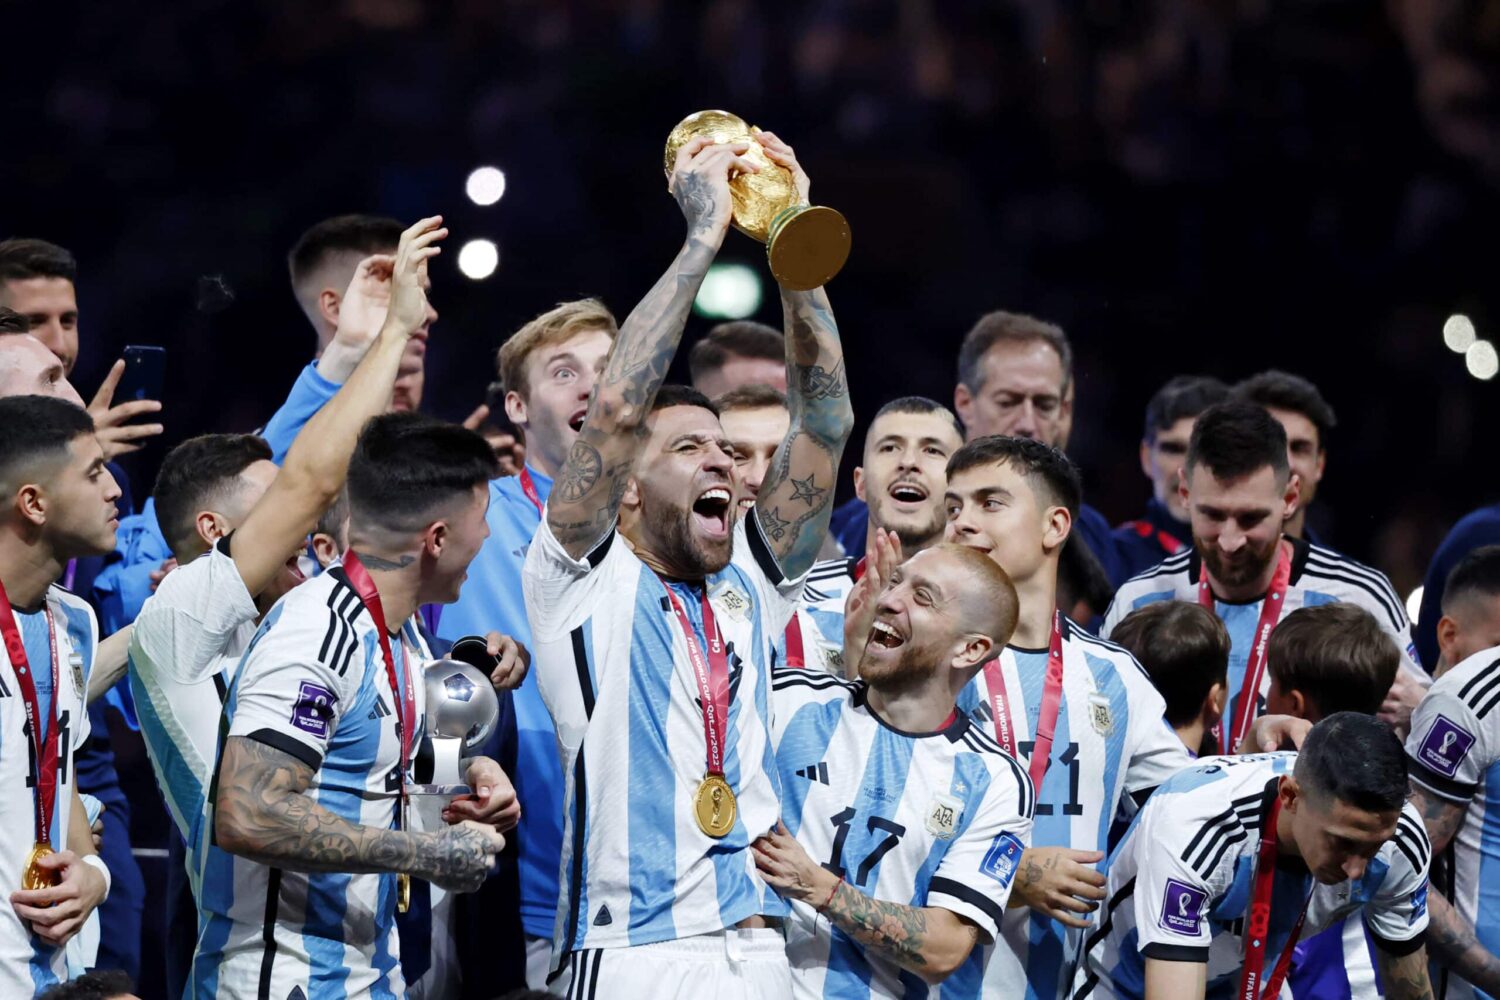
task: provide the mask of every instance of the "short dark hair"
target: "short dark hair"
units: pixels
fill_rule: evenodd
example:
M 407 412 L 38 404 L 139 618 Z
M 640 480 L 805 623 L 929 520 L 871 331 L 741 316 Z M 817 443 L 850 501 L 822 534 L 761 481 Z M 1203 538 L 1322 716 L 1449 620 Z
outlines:
M 252 434 L 205 434 L 182 441 L 165 456 L 158 472 L 153 491 L 157 521 L 173 553 L 181 560 L 191 557 L 197 548 L 193 541 L 197 538 L 196 517 L 200 511 L 223 501 L 241 474 L 255 462 L 272 460 L 272 449 L 264 439 Z
M 1393 682 L 1400 663 L 1400 650 L 1371 614 L 1355 604 L 1336 603 L 1301 608 L 1288 614 L 1273 630 L 1267 648 L 1267 666 L 1283 692 L 1299 691 L 1315 705 L 1320 717 L 1343 711 L 1376 714 Z
M 1368 812 L 1392 812 L 1401 808 L 1409 792 L 1407 758 L 1401 742 L 1389 726 L 1368 714 L 1344 711 L 1329 715 L 1313 726 L 1303 742 L 1295 766 L 1295 777 L 1305 791 L 1327 798 L 1333 798 Z
M 721 415 L 728 412 L 768 408 L 788 408 L 785 394 L 771 386 L 762 384 L 752 384 L 733 389 L 715 398 L 712 402 Z
M 1500 597 L 1500 544 L 1477 547 L 1465 555 L 1453 568 L 1447 576 L 1441 599 L 1441 608 L 1447 614 L 1451 604 L 1469 596 Z
M 12 280 L 23 280 L 35 278 L 62 278 L 75 283 L 77 279 L 77 263 L 72 254 L 64 248 L 44 240 L 31 238 L 12 238 L 0 242 L 0 282 Z
M 691 381 L 696 385 L 704 375 L 718 370 L 733 358 L 745 358 L 778 361 L 785 359 L 785 341 L 782 332 L 765 324 L 749 320 L 737 320 L 716 325 L 690 348 L 688 359 Z
M 374 417 L 364 427 L 350 461 L 347 484 L 352 524 L 369 522 L 387 530 L 407 532 L 422 529 L 435 509 L 500 475 L 499 463 L 487 441 L 476 432 L 414 412 L 397 412 Z
M 713 413 L 716 417 L 720 415 L 720 408 L 705 395 L 692 387 L 679 384 L 665 384 L 660 387 L 649 412 L 653 414 L 668 407 L 682 406 L 699 407 Z
M 1061 327 L 1028 315 L 996 310 L 983 315 L 965 336 L 958 355 L 958 381 L 974 393 L 982 388 L 982 359 L 995 344 L 1002 342 L 1023 344 L 1040 341 L 1051 347 L 1060 359 L 1063 376 L 1061 390 L 1065 392 L 1072 379 L 1073 365 L 1073 353 L 1067 336 Z
M 27 316 L 7 307 L 0 306 L 0 335 L 29 333 L 31 329 L 31 323 Z
M 1186 725 L 1199 717 L 1204 701 L 1215 683 L 1226 683 L 1231 642 L 1227 630 L 1217 615 L 1193 602 L 1159 601 L 1133 611 L 1116 625 L 1110 635 L 1110 640 L 1128 649 L 1141 664 L 1166 702 L 1165 718 L 1172 727 Z
M 13 494 L 37 462 L 58 458 L 77 437 L 94 432 L 94 423 L 88 412 L 78 405 L 57 398 L 34 395 L 0 397 L 0 483 L 7 494 Z
M 132 994 L 135 988 L 130 976 L 122 970 L 91 971 L 67 982 L 56 984 L 41 995 L 41 1000 L 104 1000 Z
M 1081 479 L 1076 465 L 1055 447 L 1037 440 L 999 435 L 990 435 L 971 440 L 952 455 L 947 466 L 947 475 L 950 481 L 959 473 L 977 466 L 993 464 L 1008 465 L 1028 480 L 1034 490 L 1043 495 L 1049 506 L 1065 506 L 1076 522 L 1082 499 Z
M 1261 406 L 1247 402 L 1227 401 L 1211 406 L 1197 417 L 1190 440 L 1185 466 L 1189 472 L 1201 464 L 1218 479 L 1228 481 L 1240 479 L 1269 465 L 1280 479 L 1289 474 L 1285 428 Z
M 963 427 L 950 408 L 928 397 L 916 395 L 908 395 L 891 400 L 879 408 L 871 422 L 870 426 L 885 416 L 893 414 L 931 414 L 944 417 L 950 422 L 961 440 L 964 436 Z
M 326 219 L 315 224 L 300 236 L 289 252 L 288 263 L 291 281 L 294 287 L 299 286 L 335 252 L 357 253 L 362 257 L 397 248 L 403 229 L 402 224 L 393 218 L 363 214 L 347 214 Z
M 350 504 L 347 488 L 341 488 L 333 502 L 321 515 L 314 529 L 314 533 L 319 533 L 327 535 L 332 538 L 338 539 L 350 516 Z
M 1337 425 L 1335 412 L 1315 384 L 1303 376 L 1276 369 L 1272 369 L 1251 376 L 1234 386 L 1231 393 L 1233 399 L 1254 403 L 1264 407 L 1286 410 L 1300 414 L 1310 421 L 1317 428 L 1319 449 L 1325 448 L 1329 435 Z
M 1169 429 L 1182 419 L 1195 418 L 1211 406 L 1226 399 L 1231 391 L 1224 382 L 1211 376 L 1191 375 L 1178 375 L 1167 381 L 1152 397 L 1148 403 L 1145 414 L 1144 441 L 1154 443 L 1158 434 Z

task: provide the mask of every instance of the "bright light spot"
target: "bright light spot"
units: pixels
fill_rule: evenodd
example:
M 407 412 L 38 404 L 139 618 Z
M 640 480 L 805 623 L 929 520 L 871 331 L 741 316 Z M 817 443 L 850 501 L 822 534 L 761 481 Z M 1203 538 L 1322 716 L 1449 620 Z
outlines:
M 1465 351 L 1465 362 L 1469 373 L 1478 380 L 1490 380 L 1500 373 L 1500 355 L 1493 344 L 1486 340 L 1477 340 Z
M 461 273 L 472 280 L 481 280 L 489 277 L 496 271 L 499 261 L 499 250 L 495 243 L 486 239 L 475 239 L 464 244 L 458 255 L 458 266 Z
M 1464 314 L 1454 314 L 1445 321 L 1443 328 L 1443 337 L 1445 345 L 1451 350 L 1458 353 L 1465 353 L 1477 339 L 1476 331 L 1473 322 Z
M 1415 622 L 1419 617 L 1421 604 L 1424 592 L 1424 586 L 1418 585 L 1406 598 L 1405 605 L 1409 620 Z
M 468 197 L 476 204 L 482 206 L 489 206 L 498 202 L 504 194 L 506 186 L 506 179 L 503 171 L 493 166 L 482 166 L 471 172 L 466 181 L 465 190 Z
M 708 268 L 695 303 L 695 310 L 702 316 L 724 319 L 740 319 L 753 315 L 760 306 L 762 299 L 762 282 L 757 272 L 747 265 L 736 263 L 715 263 Z

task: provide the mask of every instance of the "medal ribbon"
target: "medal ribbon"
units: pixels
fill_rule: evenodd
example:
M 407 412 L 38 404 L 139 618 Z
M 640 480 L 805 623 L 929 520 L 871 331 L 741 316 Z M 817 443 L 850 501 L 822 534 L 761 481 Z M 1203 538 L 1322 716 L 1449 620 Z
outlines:
M 544 514 L 544 504 L 540 497 L 528 467 L 523 464 L 522 470 L 517 475 L 524 493 L 527 498 L 535 507 L 539 514 Z
M 1220 753 L 1233 753 L 1247 732 L 1256 715 L 1260 688 L 1265 669 L 1269 636 L 1280 619 L 1291 574 L 1291 559 L 1288 546 L 1278 542 L 1278 561 L 1260 613 L 1239 694 L 1239 704 L 1234 716 L 1233 729 L 1226 735 L 1227 714 L 1221 717 L 1217 727 Z M 1215 613 L 1215 601 L 1208 579 L 1206 568 L 1200 568 L 1198 588 L 1198 604 Z M 1225 740 L 1229 734 L 1233 741 Z
M 58 775 L 60 726 L 53 724 L 46 727 L 45 739 L 38 694 L 22 638 L 4 589 L 0 583 L 0 628 L 10 662 L 15 672 L 25 707 L 29 739 L 36 767 L 34 800 L 35 842 L 50 844 L 50 828 L 56 797 Z M 44 598 L 43 607 L 47 623 L 50 651 L 54 717 L 60 702 L 57 644 L 52 613 Z
M 371 578 L 356 553 L 350 549 L 344 557 L 342 564 L 346 576 L 375 624 L 389 684 L 395 701 L 397 714 L 396 723 L 401 748 L 400 769 L 403 778 L 401 799 L 403 827 L 406 798 L 405 774 L 409 761 L 414 735 L 416 708 L 412 671 L 409 664 L 404 672 L 404 685 L 397 677 L 387 625 L 379 595 Z
M 805 647 L 800 620 L 795 613 L 790 620 L 785 632 L 786 656 L 785 667 L 802 669 L 806 667 Z M 862 557 L 855 565 L 852 578 L 857 582 L 864 576 L 866 559 Z
M 1035 790 L 1039 794 L 1049 763 L 1060 706 L 1063 676 L 1062 616 L 1060 611 L 1055 611 L 1048 655 L 1048 663 L 1029 771 Z M 996 736 L 1003 750 L 1014 758 L 1019 760 L 1003 669 L 997 656 L 985 665 L 984 672 L 989 692 Z
M 702 593 L 701 604 L 704 632 L 709 644 L 709 655 L 705 657 L 684 607 L 672 589 L 666 586 L 667 593 L 685 639 L 702 706 L 707 752 L 707 773 L 712 776 L 724 776 L 724 746 L 727 730 L 729 687 L 729 672 L 727 656 L 706 590 Z
M 1261 988 L 1260 977 L 1263 970 L 1271 913 L 1271 901 L 1276 860 L 1277 834 L 1276 826 L 1282 801 L 1278 791 L 1262 830 L 1253 882 L 1253 896 L 1246 926 L 1244 963 L 1238 1000 L 1258 1000 L 1277 997 L 1288 972 L 1295 946 L 1301 934 L 1311 894 L 1304 901 L 1286 944 L 1269 978 Z

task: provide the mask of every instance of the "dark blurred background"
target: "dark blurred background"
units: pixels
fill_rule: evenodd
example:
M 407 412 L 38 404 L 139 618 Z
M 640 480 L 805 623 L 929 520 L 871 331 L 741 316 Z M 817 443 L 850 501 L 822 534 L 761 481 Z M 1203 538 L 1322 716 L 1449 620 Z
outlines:
M 1232 379 L 1276 365 L 1314 378 L 1338 411 L 1319 525 L 1332 545 L 1381 566 L 1407 594 L 1444 529 L 1460 514 L 1500 492 L 1488 465 L 1498 385 L 1474 378 L 1441 338 L 1449 314 L 1468 314 L 1482 337 L 1500 338 L 1493 235 L 1500 219 L 1500 3 L 1495 0 L 991 0 L 799 3 L 515 0 L 1 2 L 8 82 L 1 92 L 0 235 L 40 236 L 72 248 L 81 263 L 82 357 L 75 380 L 87 396 L 127 342 L 168 346 L 167 435 L 130 468 L 143 497 L 164 447 L 197 432 L 257 427 L 278 407 L 314 340 L 289 291 L 284 254 L 303 228 L 334 213 L 368 210 L 405 219 L 442 211 L 455 233 L 437 267 L 425 409 L 457 420 L 481 403 L 497 345 L 525 319 L 564 298 L 598 293 L 623 317 L 674 253 L 683 224 L 663 185 L 660 151 L 669 128 L 689 111 L 722 106 L 789 139 L 812 176 L 814 201 L 841 208 L 854 230 L 854 255 L 829 291 L 845 335 L 857 409 L 867 418 L 885 398 L 913 391 L 951 400 L 956 345 L 980 312 L 1005 307 L 1061 322 L 1076 342 L 1081 383 L 1071 451 L 1083 467 L 1090 500 L 1116 522 L 1137 515 L 1148 493 L 1135 453 L 1144 402 L 1169 375 L 1194 370 Z M 456 270 L 457 248 L 477 236 L 495 240 L 502 258 L 492 278 L 471 282 Z M 506 195 L 490 208 L 465 198 L 465 176 L 484 163 L 506 172 Z M 765 272 L 762 248 L 732 233 L 723 254 Z M 770 288 L 757 318 L 780 324 Z

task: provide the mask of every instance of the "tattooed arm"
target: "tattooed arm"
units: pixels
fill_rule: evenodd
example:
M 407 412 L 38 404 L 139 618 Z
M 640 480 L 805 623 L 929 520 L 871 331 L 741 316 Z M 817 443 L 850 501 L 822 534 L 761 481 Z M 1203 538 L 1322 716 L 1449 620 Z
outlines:
M 962 965 L 980 938 L 977 924 L 942 907 L 919 907 L 871 898 L 816 863 L 782 825 L 751 845 L 760 875 L 782 896 L 808 903 L 872 955 L 895 964 L 936 985 Z
M 1389 954 L 1381 948 L 1377 939 L 1375 951 L 1380 980 L 1384 986 L 1385 996 L 1390 1000 L 1431 1000 L 1434 996 L 1429 977 L 1426 947 L 1419 947 L 1408 954 L 1398 956 Z
M 824 289 L 804 292 L 781 289 L 786 339 L 789 431 L 772 460 L 756 499 L 755 514 L 784 574 L 795 578 L 811 568 L 827 534 L 842 452 L 853 427 L 854 415 L 849 398 L 843 353 L 837 327 Z M 808 199 L 809 183 L 789 146 L 767 131 L 756 133 L 770 160 L 792 171 L 803 203 Z
M 1413 782 L 1410 800 L 1422 816 L 1435 858 L 1445 851 L 1464 820 L 1466 805 L 1443 799 L 1433 794 L 1417 783 Z
M 1492 995 L 1500 995 L 1500 960 L 1478 940 L 1474 928 L 1440 893 L 1433 891 L 1429 893 L 1429 922 L 1426 939 L 1433 958 L 1440 964 L 1473 985 Z M 1414 782 L 1410 799 L 1422 815 L 1435 857 L 1445 851 L 1465 818 L 1465 805 L 1440 798 Z
M 728 183 L 731 171 L 759 169 L 741 156 L 748 144 L 713 144 L 697 138 L 680 149 L 668 186 L 689 224 L 686 241 L 669 268 L 624 321 L 594 391 L 584 423 L 550 495 L 546 513 L 551 531 L 575 560 L 590 551 L 613 525 L 645 431 L 646 419 L 680 341 L 689 311 L 709 266 L 722 243 L 732 212 Z
M 299 872 L 408 873 L 453 891 L 473 891 L 483 883 L 505 841 L 493 828 L 467 821 L 430 833 L 382 829 L 350 823 L 317 804 L 308 794 L 314 770 L 295 756 L 248 737 L 231 735 L 226 742 L 214 793 L 215 841 L 222 849 L 266 865 Z

